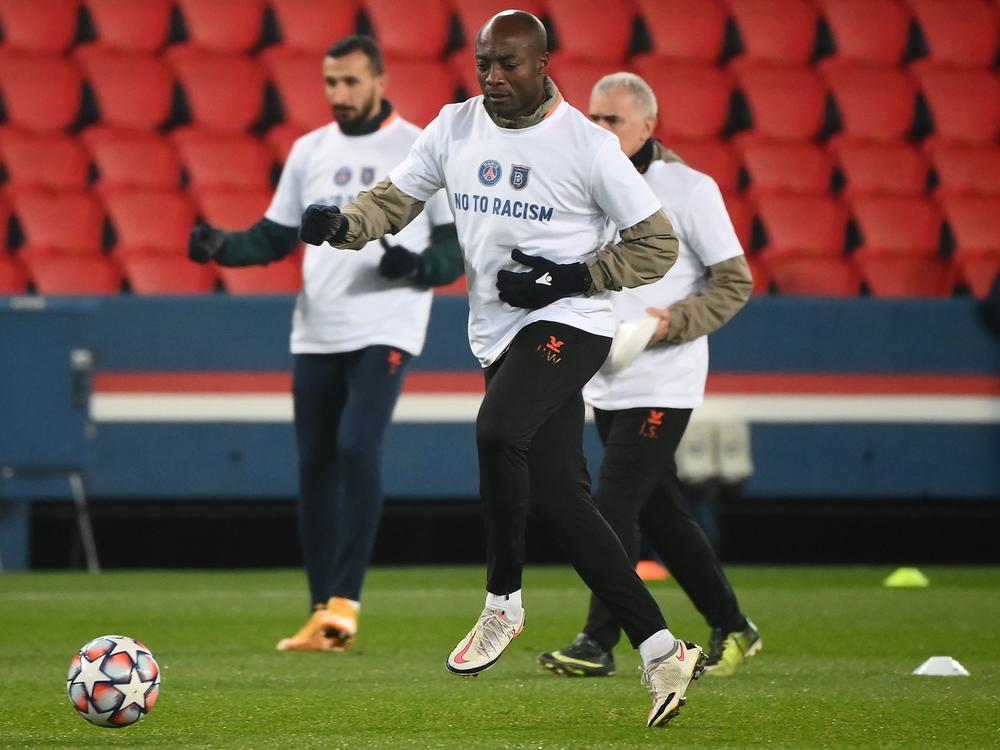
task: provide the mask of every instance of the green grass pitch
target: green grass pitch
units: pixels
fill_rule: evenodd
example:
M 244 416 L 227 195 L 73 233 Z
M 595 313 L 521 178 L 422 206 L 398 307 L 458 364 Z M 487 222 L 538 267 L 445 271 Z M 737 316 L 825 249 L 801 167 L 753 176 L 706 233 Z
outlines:
M 925 568 L 932 587 L 920 590 L 889 590 L 880 586 L 888 568 L 732 568 L 731 577 L 744 606 L 763 632 L 764 651 L 734 678 L 704 677 L 690 689 L 685 710 L 665 729 L 646 730 L 647 695 L 639 683 L 637 654 L 619 646 L 617 677 L 587 680 L 556 677 L 535 666 L 536 652 L 566 644 L 581 626 L 587 594 L 570 569 L 532 566 L 525 574 L 526 629 L 494 668 L 471 681 L 450 675 L 443 666 L 450 650 L 471 626 L 483 603 L 482 568 L 375 568 L 367 580 L 359 643 L 347 654 L 279 654 L 274 642 L 294 631 L 305 617 L 304 577 L 300 571 L 75 573 L 0 575 L 0 748 L 461 748 L 734 748 L 873 748 L 1000 748 L 1000 568 Z M 87 640 L 106 633 L 131 634 L 151 647 L 162 668 L 162 693 L 154 711 L 137 725 L 119 731 L 92 727 L 76 715 L 65 694 L 65 675 L 72 653 Z M 676 633 L 703 643 L 708 630 L 674 582 L 652 586 Z M 972 673 L 968 678 L 915 677 L 910 671 L 932 655 L 953 655 Z

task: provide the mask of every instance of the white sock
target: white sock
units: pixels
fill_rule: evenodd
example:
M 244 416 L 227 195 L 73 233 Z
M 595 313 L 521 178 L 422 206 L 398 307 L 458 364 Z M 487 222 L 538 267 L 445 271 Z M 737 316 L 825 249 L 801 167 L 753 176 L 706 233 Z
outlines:
M 639 644 L 638 649 L 644 666 L 648 666 L 651 661 L 661 658 L 670 654 L 675 650 L 677 644 L 677 640 L 668 629 L 662 629 L 649 637 Z
M 515 623 L 519 622 L 523 612 L 521 597 L 521 590 L 519 590 L 503 595 L 496 595 L 488 592 L 486 599 L 486 607 L 490 608 L 503 610 L 505 617 L 508 622 Z

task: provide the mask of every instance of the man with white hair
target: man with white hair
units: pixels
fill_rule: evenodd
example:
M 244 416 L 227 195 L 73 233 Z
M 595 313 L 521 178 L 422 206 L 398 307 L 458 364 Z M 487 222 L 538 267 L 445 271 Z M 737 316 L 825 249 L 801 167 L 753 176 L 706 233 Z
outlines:
M 603 515 L 615 530 L 634 564 L 639 557 L 640 527 L 651 540 L 658 554 L 712 628 L 706 672 L 728 676 L 762 647 L 759 632 L 742 611 L 707 537 L 684 505 L 674 455 L 694 408 L 702 403 L 708 366 L 708 335 L 722 326 L 742 308 L 752 292 L 752 276 L 717 185 L 711 177 L 691 168 L 652 137 L 657 119 L 657 101 L 647 82 L 634 74 L 623 72 L 603 77 L 594 87 L 590 103 L 590 119 L 618 136 L 622 148 L 661 202 L 679 239 L 678 258 L 671 272 L 655 283 L 617 292 L 612 303 L 619 323 L 652 315 L 658 321 L 649 345 L 632 363 L 615 372 L 609 360 L 584 389 L 584 398 L 594 409 L 596 424 L 605 449 L 595 498 Z M 575 642 L 563 649 L 540 654 L 538 662 L 558 674 L 607 677 L 616 671 L 611 651 L 620 638 L 620 628 L 611 611 L 593 594 L 587 623 Z

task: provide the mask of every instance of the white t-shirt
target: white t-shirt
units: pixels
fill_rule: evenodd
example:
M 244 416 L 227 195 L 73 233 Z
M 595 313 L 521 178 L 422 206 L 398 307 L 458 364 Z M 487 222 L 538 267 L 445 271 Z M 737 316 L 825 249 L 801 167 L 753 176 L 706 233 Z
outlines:
M 656 161 L 651 164 L 644 177 L 662 203 L 679 239 L 679 251 L 676 263 L 664 277 L 655 283 L 612 294 L 614 311 L 617 322 L 644 317 L 646 307 L 666 308 L 697 293 L 705 284 L 707 267 L 744 253 L 725 207 L 720 190 L 712 178 L 681 163 Z M 708 336 L 702 336 L 688 343 L 677 345 L 657 344 L 643 351 L 630 365 L 618 372 L 612 372 L 608 362 L 584 388 L 584 399 L 594 407 L 606 410 L 618 410 L 642 407 L 692 408 L 702 404 L 708 368 Z
M 496 279 L 498 270 L 529 271 L 509 257 L 514 248 L 561 263 L 585 261 L 601 244 L 607 218 L 624 230 L 657 212 L 661 205 L 620 149 L 617 138 L 594 124 L 563 100 L 540 123 L 523 129 L 503 129 L 490 120 L 480 95 L 460 104 L 446 105 L 413 146 L 406 160 L 390 171 L 390 180 L 403 192 L 421 201 L 445 187 L 464 254 L 470 301 L 469 334 L 471 349 L 485 368 L 497 359 L 520 329 L 537 320 L 561 322 L 598 335 L 613 336 L 614 324 L 608 292 L 588 297 L 568 297 L 535 311 L 512 307 L 499 300 Z
M 302 268 L 303 284 L 293 315 L 291 349 L 293 353 L 330 353 L 352 351 L 376 344 L 388 345 L 418 356 L 423 347 L 433 293 L 404 280 L 390 281 L 381 276 L 377 267 L 385 249 L 375 240 L 356 253 L 307 244 Z M 377 131 L 369 135 L 345 136 L 334 121 L 297 139 L 292 148 L 265 218 L 284 226 L 298 227 L 305 207 L 313 203 L 342 206 L 385 177 L 393 166 L 402 161 L 420 133 L 420 129 L 393 113 Z M 425 211 L 396 236 L 386 236 L 387 241 L 420 253 L 429 246 L 431 225 L 452 223 L 443 193 L 428 201 Z

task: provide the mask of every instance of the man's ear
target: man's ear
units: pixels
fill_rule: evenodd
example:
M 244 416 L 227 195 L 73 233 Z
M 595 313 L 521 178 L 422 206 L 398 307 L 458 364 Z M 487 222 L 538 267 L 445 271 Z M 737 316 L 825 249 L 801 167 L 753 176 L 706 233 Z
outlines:
M 542 74 L 546 73 L 550 60 L 549 53 L 546 51 L 539 56 L 538 61 L 538 72 Z

